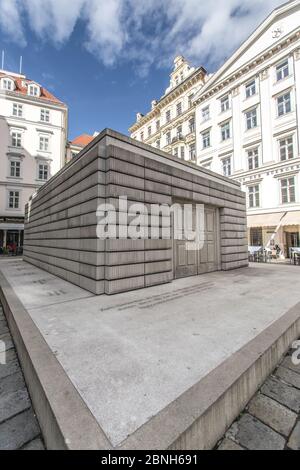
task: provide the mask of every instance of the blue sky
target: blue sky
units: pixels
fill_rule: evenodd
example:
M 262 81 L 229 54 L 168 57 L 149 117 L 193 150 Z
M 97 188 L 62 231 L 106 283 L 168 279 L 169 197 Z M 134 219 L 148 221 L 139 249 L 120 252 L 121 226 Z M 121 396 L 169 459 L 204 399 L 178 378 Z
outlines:
M 264 18 L 274 8 L 280 4 L 280 0 L 167 0 L 0 0 L 0 49 L 5 49 L 5 69 L 18 72 L 19 56 L 23 55 L 23 71 L 27 76 L 43 85 L 69 106 L 69 135 L 71 139 L 82 133 L 92 133 L 110 127 L 126 134 L 138 111 L 145 113 L 149 110 L 151 100 L 160 98 L 168 84 L 168 78 L 175 54 L 183 54 L 195 65 L 202 65 L 212 72 L 228 57 Z

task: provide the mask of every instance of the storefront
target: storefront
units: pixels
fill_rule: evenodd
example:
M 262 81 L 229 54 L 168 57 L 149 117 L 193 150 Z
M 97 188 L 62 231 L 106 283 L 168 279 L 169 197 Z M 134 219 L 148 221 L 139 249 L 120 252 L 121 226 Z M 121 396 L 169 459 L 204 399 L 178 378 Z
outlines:
M 248 244 L 251 246 L 262 246 L 266 248 L 278 245 L 281 251 L 281 254 L 287 259 L 290 255 L 290 248 L 295 247 L 300 247 L 300 211 L 292 211 L 288 212 L 283 212 L 264 214 L 252 215 L 248 215 L 247 219 L 248 229 Z
M 0 254 L 3 253 L 3 249 L 10 248 L 18 248 L 23 246 L 24 227 L 24 223 L 16 222 L 12 223 L 8 222 L 0 222 Z

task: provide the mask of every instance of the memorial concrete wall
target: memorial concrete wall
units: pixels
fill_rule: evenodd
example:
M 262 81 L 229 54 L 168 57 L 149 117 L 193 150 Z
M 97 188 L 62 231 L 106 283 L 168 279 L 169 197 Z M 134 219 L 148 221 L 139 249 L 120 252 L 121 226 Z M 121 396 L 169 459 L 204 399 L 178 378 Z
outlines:
M 217 208 L 219 216 L 218 227 L 218 238 L 220 262 L 219 269 L 228 270 L 248 265 L 245 194 L 241 191 L 238 183 L 207 170 L 173 157 L 161 151 L 110 130 L 106 129 L 73 160 L 42 187 L 30 200 L 26 208 L 25 225 L 24 260 L 96 294 L 111 294 L 165 283 L 174 280 L 174 251 L 172 239 L 98 239 L 97 234 L 97 207 L 105 202 L 117 205 L 119 196 L 127 196 L 129 204 L 133 202 L 143 203 L 147 207 L 155 203 L 170 205 L 178 200 Z M 159 226 L 169 223 L 161 217 L 156 221 Z M 144 223 L 146 227 L 149 223 L 149 218 L 145 214 Z M 130 213 L 124 223 L 129 224 L 132 217 Z

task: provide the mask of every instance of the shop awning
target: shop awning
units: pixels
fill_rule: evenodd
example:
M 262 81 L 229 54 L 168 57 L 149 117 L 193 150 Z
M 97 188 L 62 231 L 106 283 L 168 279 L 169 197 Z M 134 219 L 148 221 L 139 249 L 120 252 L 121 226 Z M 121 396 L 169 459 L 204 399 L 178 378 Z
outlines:
M 0 223 L 0 230 L 18 231 L 24 230 L 24 224 L 5 223 Z
M 284 222 L 281 224 L 287 226 L 290 225 L 300 225 L 300 211 L 289 211 L 285 216 L 282 222 Z
M 279 223 L 285 219 L 284 214 L 285 216 L 285 212 L 280 212 L 276 213 L 272 213 L 255 215 L 248 215 L 247 218 L 247 222 L 248 228 L 272 227 L 277 227 Z

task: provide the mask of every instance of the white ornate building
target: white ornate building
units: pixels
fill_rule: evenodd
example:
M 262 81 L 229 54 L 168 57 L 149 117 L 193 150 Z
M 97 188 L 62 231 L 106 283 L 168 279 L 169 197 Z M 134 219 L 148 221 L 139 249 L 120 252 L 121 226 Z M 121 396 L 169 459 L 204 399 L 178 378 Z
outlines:
M 195 122 L 194 109 L 192 105 L 192 100 L 195 95 L 204 84 L 207 77 L 205 69 L 201 67 L 197 68 L 191 67 L 187 61 L 181 56 L 177 56 L 174 61 L 174 69 L 170 76 L 170 85 L 162 96 L 159 101 L 153 100 L 151 106 L 151 111 L 144 115 L 138 112 L 136 123 L 129 130 L 131 137 L 163 150 L 185 160 L 195 161 Z
M 196 126 L 197 164 L 238 180 L 247 194 L 249 239 L 249 245 L 263 245 L 278 244 L 284 254 L 288 255 L 290 246 L 300 246 L 300 153 L 299 149 L 300 119 L 300 0 L 289 2 L 276 9 L 253 33 L 209 80 L 193 99 L 196 104 Z
M 24 214 L 25 205 L 30 197 L 37 189 L 63 166 L 65 159 L 68 111 L 66 106 L 40 85 L 22 75 L 0 70 L 0 249 L 9 245 L 22 245 Z

